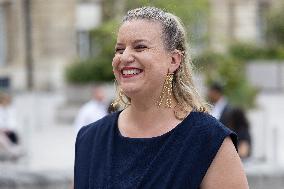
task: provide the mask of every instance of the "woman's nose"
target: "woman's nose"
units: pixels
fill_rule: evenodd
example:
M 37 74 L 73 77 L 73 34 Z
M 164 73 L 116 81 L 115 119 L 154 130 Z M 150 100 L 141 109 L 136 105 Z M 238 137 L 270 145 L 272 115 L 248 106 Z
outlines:
M 126 63 L 132 63 L 134 60 L 133 52 L 130 50 L 132 49 L 126 48 L 123 52 L 120 57 L 120 61 Z

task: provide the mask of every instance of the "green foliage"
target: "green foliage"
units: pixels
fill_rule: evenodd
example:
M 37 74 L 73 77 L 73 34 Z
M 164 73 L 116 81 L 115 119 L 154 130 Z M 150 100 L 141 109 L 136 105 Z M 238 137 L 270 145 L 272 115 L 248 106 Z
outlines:
M 97 81 L 112 81 L 114 78 L 112 70 L 112 60 L 114 53 L 114 48 L 116 39 L 115 32 L 118 24 L 114 21 L 110 21 L 105 23 L 98 28 L 91 31 L 92 45 L 96 47 L 96 51 L 93 56 L 87 60 L 80 60 L 75 62 L 69 66 L 66 70 L 66 78 L 69 83 L 89 83 Z
M 206 31 L 203 27 L 206 25 L 208 16 L 209 9 L 209 5 L 208 0 L 178 0 L 180 1 L 172 0 L 126 0 L 126 10 L 127 10 L 143 6 L 154 6 L 163 9 L 176 15 L 181 18 L 189 34 L 189 38 L 191 42 L 197 45 L 201 43 L 206 42 L 207 36 Z
M 270 11 L 267 15 L 267 27 L 266 34 L 268 41 L 267 40 L 268 43 L 261 46 L 247 43 L 233 43 L 229 49 L 229 54 L 233 56 L 235 58 L 244 61 L 256 59 L 279 59 L 283 60 L 284 58 L 284 21 L 283 23 L 284 17 L 284 3 L 283 5 L 272 9 Z
M 112 71 L 111 65 L 107 60 L 99 59 L 88 59 L 90 60 L 78 61 L 68 66 L 65 73 L 67 80 L 69 83 L 78 84 L 82 84 L 96 82 L 110 81 L 114 79 L 114 77 Z
M 178 2 L 175 0 L 127 0 L 126 7 L 127 10 L 143 6 L 155 6 L 157 7 L 173 13 L 181 18 L 186 25 L 190 25 L 198 20 L 202 18 L 202 16 L 206 16 L 208 12 L 209 5 L 208 0 L 179 0 Z
M 117 12 L 115 9 L 115 8 L 117 1 L 125 1 L 123 0 L 103 0 L 99 2 L 102 6 L 102 17 L 103 21 L 107 21 L 111 20 L 116 17 L 118 13 Z M 123 2 L 118 2 L 121 3 Z
M 246 108 L 254 107 L 255 103 L 255 99 L 257 92 L 257 90 L 251 86 L 249 84 L 244 73 L 245 73 L 245 68 L 243 62 L 234 58 L 229 56 L 224 56 L 219 54 L 207 52 L 193 60 L 195 64 L 199 69 L 202 69 L 206 78 L 206 82 L 209 86 L 210 83 L 218 81 L 224 84 L 225 88 L 225 94 L 228 98 L 232 104 Z
M 269 43 L 270 43 L 277 46 L 284 46 L 284 21 L 283 23 L 284 17 L 284 3 L 282 3 L 282 6 L 271 9 L 267 17 L 267 29 L 266 33 L 268 38 Z
M 254 45 L 246 43 L 236 43 L 232 45 L 231 45 L 229 49 L 229 54 L 233 56 L 234 58 L 239 59 L 244 61 L 244 60 L 263 59 L 284 59 L 284 48 L 282 47 L 276 46 L 266 47 L 268 46 L 261 47 Z
M 117 9 L 118 4 L 119 5 L 124 7 L 122 11 L 126 13 L 126 12 L 131 9 L 140 7 L 145 6 L 154 6 L 165 10 L 171 12 L 180 17 L 187 26 L 191 25 L 197 21 L 198 23 L 200 19 L 205 19 L 208 14 L 209 6 L 209 1 L 207 0 L 178 0 L 180 1 L 174 0 L 104 0 L 106 1 L 102 1 L 103 9 L 103 17 L 105 21 L 111 20 L 117 16 L 121 15 L 120 14 Z
M 97 52 L 95 56 L 95 58 L 103 59 L 107 59 L 109 60 L 109 64 L 111 64 L 113 56 L 114 56 L 114 51 L 116 40 L 116 32 L 118 27 L 118 23 L 116 21 L 112 20 L 102 24 L 99 28 L 92 30 L 91 33 L 92 45 L 97 47 Z

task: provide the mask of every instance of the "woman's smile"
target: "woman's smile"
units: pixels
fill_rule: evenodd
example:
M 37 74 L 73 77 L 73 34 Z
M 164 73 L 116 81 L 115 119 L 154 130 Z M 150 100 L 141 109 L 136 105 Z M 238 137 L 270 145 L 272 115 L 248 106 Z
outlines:
M 123 78 L 131 78 L 136 76 L 143 72 L 143 70 L 138 68 L 132 67 L 125 67 L 121 69 L 121 74 Z

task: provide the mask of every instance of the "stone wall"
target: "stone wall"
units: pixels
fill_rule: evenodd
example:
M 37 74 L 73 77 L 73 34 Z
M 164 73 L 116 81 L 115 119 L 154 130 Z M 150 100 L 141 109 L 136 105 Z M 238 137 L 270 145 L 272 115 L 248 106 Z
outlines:
M 209 21 L 210 43 L 211 47 L 216 51 L 225 52 L 229 44 L 233 41 L 241 41 L 254 43 L 258 43 L 262 41 L 262 21 L 260 9 L 261 4 L 261 0 L 249 0 L 245 1 L 235 0 L 210 0 L 210 23 Z M 273 1 L 267 1 L 268 5 L 276 3 Z
M 247 63 L 246 66 L 246 76 L 251 84 L 256 87 L 260 90 L 264 92 L 283 92 L 284 90 L 284 62 L 282 61 L 266 60 L 255 60 L 257 61 L 252 61 Z
M 30 0 L 31 30 L 32 50 L 31 48 L 32 59 L 34 70 L 34 85 L 35 89 L 42 89 L 59 88 L 63 86 L 64 82 L 63 74 L 64 66 L 74 60 L 76 53 L 76 39 L 75 16 L 76 0 L 49 0 L 48 3 L 44 0 Z M 10 76 L 12 83 L 12 88 L 17 89 L 26 89 L 26 83 L 27 74 L 26 69 L 26 57 L 27 53 L 26 42 L 26 31 L 25 0 L 6 0 L 6 4 L 1 4 L 5 11 L 6 35 L 7 35 L 6 50 L 7 55 L 6 62 L 6 66 L 0 68 L 0 76 Z

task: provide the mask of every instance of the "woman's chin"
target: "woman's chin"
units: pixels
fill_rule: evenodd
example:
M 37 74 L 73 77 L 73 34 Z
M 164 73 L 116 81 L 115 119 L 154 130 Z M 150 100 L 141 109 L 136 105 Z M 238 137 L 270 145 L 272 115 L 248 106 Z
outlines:
M 136 97 L 134 96 L 140 93 L 138 92 L 142 90 L 138 88 L 140 87 L 134 86 L 126 85 L 128 86 L 121 86 L 121 88 L 122 90 L 125 95 L 131 98 L 132 97 Z
M 136 93 L 137 95 L 138 90 L 131 88 L 132 89 L 126 88 L 124 89 L 122 88 L 123 93 L 127 96 L 131 98 L 131 97 L 135 96 Z

